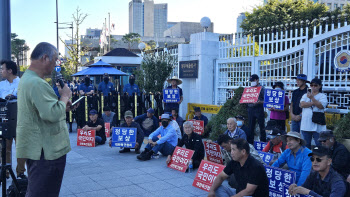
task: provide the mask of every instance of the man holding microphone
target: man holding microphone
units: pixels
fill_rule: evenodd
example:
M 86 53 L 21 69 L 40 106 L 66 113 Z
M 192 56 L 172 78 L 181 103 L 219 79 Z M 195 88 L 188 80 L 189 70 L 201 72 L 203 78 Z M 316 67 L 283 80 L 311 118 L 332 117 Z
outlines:
M 66 162 L 66 154 L 71 150 L 69 136 L 66 121 L 66 111 L 70 110 L 71 103 L 70 100 L 72 93 L 67 85 L 58 90 L 61 97 L 57 101 L 57 97 L 51 86 L 45 81 L 44 77 L 49 76 L 54 69 L 58 58 L 58 52 L 55 46 L 48 43 L 42 42 L 35 47 L 31 55 L 31 65 L 25 72 L 20 81 L 18 89 L 18 106 L 17 133 L 16 154 L 17 158 L 23 158 L 27 159 L 28 181 L 28 185 L 26 197 L 48 196 L 53 197 L 59 196 L 62 181 Z

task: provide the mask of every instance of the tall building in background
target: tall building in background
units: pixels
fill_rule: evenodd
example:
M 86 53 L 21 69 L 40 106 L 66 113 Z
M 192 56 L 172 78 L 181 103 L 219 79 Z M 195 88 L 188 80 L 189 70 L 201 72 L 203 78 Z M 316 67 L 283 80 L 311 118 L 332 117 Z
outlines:
M 144 36 L 144 20 L 143 15 L 144 17 L 143 10 L 144 12 L 142 0 L 133 0 L 129 2 L 129 33 L 137 33 L 141 35 L 142 36 Z
M 241 27 L 240 27 L 244 19 L 246 18 L 245 13 L 240 13 L 240 14 L 237 18 L 237 25 L 236 32 L 238 33 L 243 31 Z
M 168 8 L 167 4 L 155 4 L 153 0 L 144 0 L 144 2 L 141 0 L 133 0 L 129 2 L 129 33 L 137 33 L 142 36 L 151 37 L 163 37 L 163 33 L 167 28 L 167 12 Z
M 346 0 L 318 0 L 317 2 L 324 4 L 328 7 L 331 9 L 329 10 L 334 10 L 338 8 L 342 9 L 345 5 L 349 3 L 349 1 L 348 0 L 344 1 Z
M 167 4 L 155 4 L 154 9 L 154 37 L 163 37 L 164 31 L 167 30 L 167 19 L 168 9 Z

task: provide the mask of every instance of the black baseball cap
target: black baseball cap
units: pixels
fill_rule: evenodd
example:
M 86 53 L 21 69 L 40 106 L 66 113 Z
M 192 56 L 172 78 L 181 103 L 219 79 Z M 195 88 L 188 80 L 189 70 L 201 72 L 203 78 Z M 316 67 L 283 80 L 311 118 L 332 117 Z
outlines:
M 328 131 L 324 131 L 320 132 L 320 135 L 318 141 L 324 141 L 330 139 L 332 137 L 334 137 L 333 132 L 334 131 L 329 130 Z
M 196 112 L 201 112 L 201 111 L 200 107 L 195 107 L 194 110 Z
M 276 138 L 274 137 L 282 136 L 282 132 L 277 128 L 273 128 L 268 134 L 267 138 L 272 139 Z
M 260 78 L 259 77 L 257 74 L 253 74 L 253 76 L 252 74 L 249 80 L 251 82 L 256 80 Z
M 322 87 L 322 82 L 320 78 L 319 80 L 316 76 L 316 78 L 312 79 L 310 83 L 310 84 L 314 83 L 315 84 L 321 85 Z
M 97 114 L 97 111 L 95 109 L 91 109 L 93 110 L 90 110 L 89 115 L 93 115 Z
M 329 149 L 323 146 L 315 146 L 312 151 L 313 152 L 308 154 L 309 157 L 315 155 L 320 156 L 318 157 L 322 157 L 326 155 L 330 157 L 331 155 L 331 153 Z
M 273 130 L 275 128 L 279 128 L 279 126 L 278 126 L 276 121 L 275 120 L 271 120 L 267 122 L 267 127 L 266 125 L 265 130 Z
M 284 84 L 281 82 L 277 82 L 273 85 L 273 89 L 277 88 L 275 87 L 277 86 L 281 88 L 283 91 L 284 89 Z
M 245 120 L 245 119 L 242 115 L 239 115 L 235 116 L 236 119 Z

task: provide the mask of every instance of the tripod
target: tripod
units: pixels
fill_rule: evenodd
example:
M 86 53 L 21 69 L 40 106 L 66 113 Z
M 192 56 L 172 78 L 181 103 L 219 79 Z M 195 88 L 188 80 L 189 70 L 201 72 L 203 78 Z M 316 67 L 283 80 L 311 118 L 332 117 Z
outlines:
M 6 163 L 6 137 L 9 135 L 8 132 L 9 117 L 7 108 L 8 100 L 5 102 L 0 102 L 0 119 L 1 117 L 0 125 L 2 132 L 1 130 L 0 137 L 2 142 L 1 145 L 2 145 L 1 156 L 2 160 L 1 165 L 1 173 L 0 177 L 2 185 L 2 196 L 5 197 L 6 195 L 6 187 L 7 189 L 6 182 L 6 171 L 9 171 L 11 177 L 14 183 L 17 193 L 20 193 L 19 186 L 15 175 L 12 169 L 11 163 Z

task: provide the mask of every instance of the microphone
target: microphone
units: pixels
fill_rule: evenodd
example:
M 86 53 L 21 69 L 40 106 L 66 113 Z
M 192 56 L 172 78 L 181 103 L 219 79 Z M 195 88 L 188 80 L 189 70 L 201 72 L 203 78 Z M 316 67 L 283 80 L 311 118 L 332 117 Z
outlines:
M 56 71 L 56 77 L 57 81 L 60 85 L 63 90 L 65 83 L 64 85 L 63 77 L 61 73 Z

